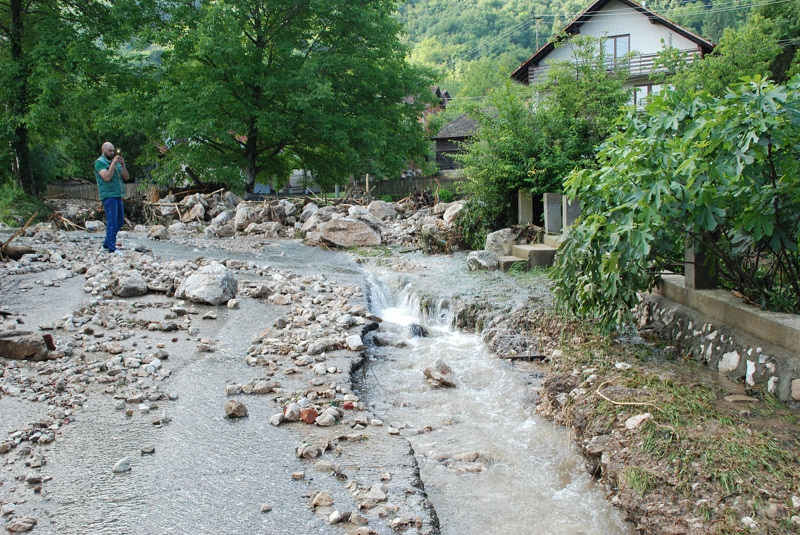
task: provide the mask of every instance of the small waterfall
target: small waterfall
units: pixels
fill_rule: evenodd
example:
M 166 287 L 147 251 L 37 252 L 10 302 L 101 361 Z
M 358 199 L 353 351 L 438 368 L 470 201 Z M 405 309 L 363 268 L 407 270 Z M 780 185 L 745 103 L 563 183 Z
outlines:
M 589 477 L 565 430 L 534 414 L 535 399 L 530 383 L 536 375 L 533 370 L 523 371 L 489 354 L 479 336 L 455 330 L 448 301 L 431 300 L 408 279 L 396 274 L 370 274 L 368 297 L 373 312 L 383 318 L 376 342 L 370 349 L 372 373 L 366 374 L 362 388 L 374 411 L 390 424 L 401 428 L 415 450 L 426 490 L 437 512 L 443 534 L 611 534 L 625 534 L 632 531 L 603 496 L 603 489 Z M 438 358 L 443 360 L 454 370 L 456 388 L 434 388 L 427 383 L 422 370 Z M 423 324 L 429 336 L 414 336 L 409 326 Z

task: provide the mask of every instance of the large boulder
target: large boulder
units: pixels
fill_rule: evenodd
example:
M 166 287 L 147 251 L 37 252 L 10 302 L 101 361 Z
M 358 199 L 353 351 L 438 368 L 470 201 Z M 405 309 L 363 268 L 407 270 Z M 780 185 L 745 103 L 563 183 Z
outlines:
M 381 244 L 381 236 L 365 222 L 349 218 L 337 218 L 321 224 L 317 227 L 322 239 L 340 247 L 367 246 L 375 246 Z
M 450 207 L 453 203 L 438 202 L 433 208 L 431 213 L 435 216 L 440 216 L 444 214 Z
M 283 208 L 286 217 L 288 217 L 296 215 L 298 211 L 298 206 L 290 201 L 286 199 L 281 199 L 278 204 Z
M 196 302 L 217 305 L 225 303 L 236 296 L 238 289 L 238 284 L 232 272 L 222 264 L 214 263 L 201 268 L 184 280 L 175 293 L 176 298 L 187 299 Z
M 42 336 L 28 332 L 14 331 L 0 331 L 0 357 L 18 360 L 31 360 L 38 361 L 47 359 L 48 355 L 48 348 L 46 343 Z
M 397 217 L 397 212 L 392 204 L 381 200 L 376 200 L 369 204 L 368 208 L 369 212 L 379 220 L 383 220 Z
M 243 231 L 250 224 L 259 222 L 261 207 L 257 205 L 252 205 L 244 203 L 240 203 L 237 207 L 234 218 L 235 228 L 238 231 Z
M 305 220 L 301 228 L 303 233 L 313 230 L 322 223 L 331 221 L 333 218 L 341 216 L 333 206 L 328 206 L 312 211 L 311 215 Z M 302 214 L 305 215 L 306 211 Z
M 510 228 L 502 229 L 487 235 L 485 245 L 485 250 L 495 253 L 498 256 L 511 256 L 513 247 L 516 243 L 517 239 L 516 233 Z
M 162 204 L 160 207 L 160 212 L 161 216 L 168 218 L 176 218 L 178 215 L 178 209 L 172 204 Z M 164 202 L 166 201 L 161 201 Z
M 448 208 L 443 215 L 443 219 L 446 224 L 451 225 L 455 222 L 460 214 L 464 207 L 464 203 L 454 202 Z
M 485 270 L 495 270 L 500 269 L 498 255 L 490 251 L 473 251 L 469 253 L 467 260 L 467 266 L 470 271 Z
M 226 192 L 222 194 L 221 199 L 228 207 L 234 208 L 238 206 L 242 201 L 240 197 L 234 193 L 230 191 L 226 191 Z
M 197 203 L 192 206 L 190 210 L 183 214 L 182 222 L 187 223 L 194 221 L 203 221 L 205 217 L 205 208 L 201 203 Z
M 148 286 L 141 273 L 137 270 L 126 270 L 113 273 L 110 280 L 110 288 L 113 293 L 120 297 L 132 297 L 145 295 L 148 291 Z
M 210 233 L 214 236 L 221 238 L 231 237 L 235 236 L 236 231 L 233 222 L 229 222 L 219 225 L 209 225 L 206 230 L 208 231 L 207 234 Z
M 305 223 L 311 216 L 319 210 L 319 207 L 315 203 L 311 202 L 304 206 L 299 219 L 301 223 Z
M 234 221 L 236 211 L 228 209 L 223 211 L 217 215 L 212 219 L 212 224 L 216 226 L 221 226 L 226 223 Z

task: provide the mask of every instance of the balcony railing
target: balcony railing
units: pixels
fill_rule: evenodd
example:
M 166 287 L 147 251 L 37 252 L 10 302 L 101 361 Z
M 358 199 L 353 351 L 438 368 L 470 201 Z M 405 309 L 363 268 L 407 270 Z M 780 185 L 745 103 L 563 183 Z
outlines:
M 628 69 L 630 77 L 649 75 L 655 72 L 666 72 L 666 68 L 662 66 L 657 68 L 655 63 L 658 53 L 646 54 L 641 54 L 635 52 L 628 57 L 622 58 L 607 58 L 604 62 L 608 71 L 619 69 Z M 531 85 L 545 80 L 550 67 L 548 64 L 529 68 L 529 81 Z M 699 53 L 697 49 L 687 49 L 685 50 L 679 50 L 680 57 L 686 64 L 690 64 L 696 61 L 699 57 Z

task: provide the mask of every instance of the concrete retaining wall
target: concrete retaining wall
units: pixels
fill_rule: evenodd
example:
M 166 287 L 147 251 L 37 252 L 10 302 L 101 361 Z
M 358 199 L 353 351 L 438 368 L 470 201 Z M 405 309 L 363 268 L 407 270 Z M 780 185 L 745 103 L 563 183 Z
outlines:
M 749 335 L 720 322 L 715 322 L 697 311 L 656 294 L 649 294 L 635 311 L 641 326 L 651 326 L 661 338 L 674 347 L 680 356 L 688 356 L 737 381 L 745 382 L 749 388 L 761 388 L 785 402 L 800 402 L 800 356 L 794 353 Z

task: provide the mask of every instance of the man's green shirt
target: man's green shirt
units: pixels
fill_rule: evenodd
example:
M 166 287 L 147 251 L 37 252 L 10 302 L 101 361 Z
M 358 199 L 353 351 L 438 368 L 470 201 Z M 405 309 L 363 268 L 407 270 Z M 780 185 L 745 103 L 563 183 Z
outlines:
M 99 171 L 108 169 L 110 166 L 110 162 L 104 155 L 96 160 L 94 168 L 96 180 L 99 190 L 99 194 L 101 202 L 107 198 L 124 198 L 125 188 L 122 175 L 122 168 L 121 164 L 117 163 L 112 179 L 107 182 L 100 176 Z

